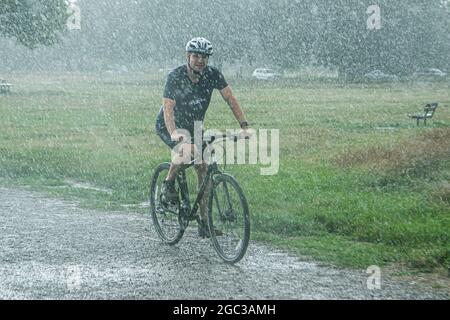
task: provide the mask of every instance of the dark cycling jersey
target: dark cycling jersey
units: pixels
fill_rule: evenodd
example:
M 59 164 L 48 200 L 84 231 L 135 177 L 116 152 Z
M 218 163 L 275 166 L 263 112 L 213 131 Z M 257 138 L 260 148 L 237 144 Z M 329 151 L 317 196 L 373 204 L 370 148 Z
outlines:
M 164 98 L 175 100 L 176 104 L 174 108 L 174 112 L 175 124 L 177 129 L 187 129 L 193 138 L 194 132 L 194 121 L 203 121 L 210 102 L 213 90 L 216 89 L 221 90 L 228 86 L 227 82 L 221 72 L 216 68 L 208 66 L 204 69 L 203 74 L 198 83 L 193 83 L 188 76 L 186 64 L 173 70 L 168 74 L 164 91 Z M 156 129 L 160 134 L 161 132 L 168 133 L 164 122 L 164 116 L 163 107 L 161 107 L 156 122 Z

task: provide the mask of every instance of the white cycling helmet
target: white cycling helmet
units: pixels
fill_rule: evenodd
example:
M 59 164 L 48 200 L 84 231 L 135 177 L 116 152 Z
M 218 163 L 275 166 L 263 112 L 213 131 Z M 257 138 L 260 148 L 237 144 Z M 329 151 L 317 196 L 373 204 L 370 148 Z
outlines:
M 204 54 L 209 56 L 213 54 L 213 48 L 211 42 L 204 38 L 200 37 L 197 37 L 192 39 L 187 43 L 186 48 L 186 52 L 191 53 L 197 53 Z

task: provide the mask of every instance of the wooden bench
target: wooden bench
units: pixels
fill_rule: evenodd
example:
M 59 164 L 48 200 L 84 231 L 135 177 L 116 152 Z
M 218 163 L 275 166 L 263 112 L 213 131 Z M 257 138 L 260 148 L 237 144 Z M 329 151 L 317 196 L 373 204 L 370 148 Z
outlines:
M 10 89 L 12 86 L 12 84 L 6 82 L 6 80 L 0 80 L 0 95 L 8 95 L 10 93 Z
M 417 125 L 419 125 L 421 119 L 423 119 L 425 125 L 428 118 L 432 118 L 438 106 L 438 103 L 430 103 L 425 106 L 424 111 L 420 113 L 410 114 L 408 116 L 413 119 L 416 119 L 417 121 Z

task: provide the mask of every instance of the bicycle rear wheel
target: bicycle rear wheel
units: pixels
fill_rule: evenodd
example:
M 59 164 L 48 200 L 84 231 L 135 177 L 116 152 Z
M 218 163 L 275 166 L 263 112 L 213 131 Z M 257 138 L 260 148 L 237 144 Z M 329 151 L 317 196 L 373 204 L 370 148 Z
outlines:
M 211 240 L 214 248 L 221 258 L 226 262 L 232 264 L 241 260 L 245 254 L 249 243 L 250 235 L 250 220 L 248 206 L 244 193 L 238 183 L 232 176 L 225 174 L 218 174 L 213 177 L 213 188 L 209 195 L 208 210 L 208 224 L 211 236 Z
M 155 229 L 161 239 L 168 244 L 173 245 L 179 242 L 183 235 L 185 229 L 182 225 L 179 214 L 180 210 L 180 205 L 175 206 L 171 206 L 164 203 L 161 198 L 161 192 L 163 183 L 170 167 L 170 163 L 161 163 L 156 169 L 151 180 L 150 197 L 150 211 Z M 176 183 L 176 189 L 179 190 L 178 181 Z

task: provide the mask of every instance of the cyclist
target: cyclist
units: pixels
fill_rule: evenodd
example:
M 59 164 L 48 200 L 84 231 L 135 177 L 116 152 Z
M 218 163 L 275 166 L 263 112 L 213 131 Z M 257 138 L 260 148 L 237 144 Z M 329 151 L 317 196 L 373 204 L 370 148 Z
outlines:
M 187 63 L 176 68 L 169 73 L 166 80 L 163 97 L 163 102 L 156 120 L 156 131 L 165 144 L 172 149 L 181 141 L 185 142 L 180 146 L 179 155 L 184 160 L 172 159 L 169 171 L 162 188 L 162 196 L 167 202 L 178 203 L 178 194 L 175 188 L 175 182 L 177 171 L 185 160 L 187 154 L 189 158 L 199 152 L 193 142 L 195 121 L 203 121 L 210 102 L 213 90 L 217 89 L 230 107 L 234 116 L 239 123 L 242 130 L 241 135 L 248 135 L 249 124 L 246 120 L 243 112 L 230 87 L 222 74 L 218 69 L 208 65 L 209 58 L 213 53 L 212 44 L 206 38 L 196 37 L 189 41 L 186 46 L 186 55 Z M 207 225 L 207 202 L 208 194 L 206 191 L 200 207 L 199 237 L 209 237 Z M 194 166 L 197 172 L 198 184 L 201 185 L 206 174 L 207 164 L 203 162 Z M 190 134 L 191 140 L 187 142 L 188 136 L 183 130 Z

